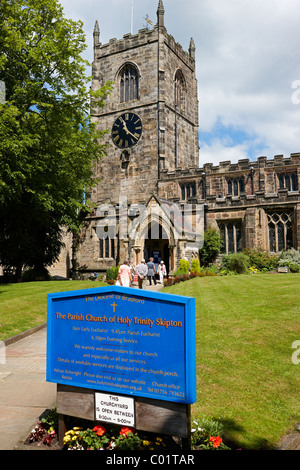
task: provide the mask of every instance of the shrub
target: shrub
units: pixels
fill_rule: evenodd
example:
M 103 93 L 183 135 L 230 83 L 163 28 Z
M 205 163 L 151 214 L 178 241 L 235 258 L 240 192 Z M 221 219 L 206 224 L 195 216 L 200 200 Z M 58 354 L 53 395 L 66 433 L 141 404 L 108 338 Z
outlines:
M 245 254 L 249 257 L 250 265 L 250 266 L 259 270 L 260 271 L 270 271 L 277 267 L 278 263 L 278 256 L 272 255 L 270 253 L 260 250 L 254 249 L 244 250 L 244 254 Z
M 216 258 L 220 252 L 222 247 L 222 240 L 219 232 L 216 229 L 210 228 L 205 231 L 204 236 L 204 242 L 203 247 L 199 250 L 199 254 L 200 260 L 202 265 L 207 266 L 215 261 Z
M 279 258 L 278 263 L 279 266 L 285 266 L 289 267 L 290 271 L 295 273 L 300 272 L 300 254 L 297 250 L 293 249 L 288 250 L 284 252 L 283 251 Z
M 106 274 L 106 280 L 109 281 L 113 281 L 117 279 L 119 271 L 119 266 L 115 266 L 117 267 L 114 267 L 107 269 Z
M 199 272 L 193 271 L 190 272 L 189 278 L 192 279 L 193 279 L 200 276 L 200 269 Z
M 289 266 L 290 272 L 295 273 L 300 273 L 300 265 L 296 264 L 290 264 Z
M 174 274 L 176 276 L 183 274 L 188 274 L 189 272 L 189 261 L 184 259 L 182 259 L 179 261 L 179 265 L 178 268 Z
M 22 277 L 23 282 L 43 281 L 49 281 L 51 278 L 49 273 L 47 269 L 46 268 L 42 268 L 38 270 L 33 269 L 29 269 L 23 272 Z
M 247 274 L 250 263 L 249 257 L 244 253 L 240 253 L 225 255 L 223 256 L 222 265 L 222 270 L 224 269 L 228 271 L 232 271 L 238 274 Z
M 199 273 L 200 271 L 200 265 L 199 260 L 195 258 L 194 260 L 193 258 L 191 265 L 191 270 L 190 268 L 191 273 Z
M 175 274 L 173 282 L 175 283 L 173 284 L 176 284 L 180 282 L 182 282 L 182 280 L 181 276 L 176 276 Z
M 210 266 L 206 268 L 206 274 L 212 276 L 210 275 L 215 275 L 219 274 L 219 268 L 217 264 L 214 264 L 210 265 Z
M 172 278 L 167 278 L 169 279 L 164 279 L 164 287 L 172 286 L 174 283 L 174 279 Z

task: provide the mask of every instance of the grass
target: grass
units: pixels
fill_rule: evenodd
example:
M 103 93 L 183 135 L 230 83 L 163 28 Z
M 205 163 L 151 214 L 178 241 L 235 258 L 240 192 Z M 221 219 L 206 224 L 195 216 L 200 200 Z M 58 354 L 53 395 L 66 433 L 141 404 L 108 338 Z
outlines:
M 293 364 L 291 359 L 293 352 L 292 343 L 300 338 L 299 306 L 300 302 L 300 274 L 261 274 L 244 276 L 222 276 L 198 278 L 166 288 L 163 292 L 196 297 L 196 316 L 197 382 L 197 401 L 192 407 L 192 418 L 200 418 L 204 416 L 216 419 L 223 424 L 227 441 L 236 447 L 247 449 L 265 449 L 272 448 L 294 423 L 300 421 L 299 402 L 300 376 L 300 365 Z M 96 287 L 103 285 L 98 282 L 84 281 L 54 281 L 47 282 L 0 285 L 0 341 L 47 321 L 46 312 L 47 293 Z
M 291 358 L 293 353 L 292 344 L 295 340 L 300 340 L 299 308 L 300 304 L 300 276 L 296 274 L 273 275 L 269 274 L 262 275 L 199 278 L 167 288 L 165 292 L 196 297 L 197 387 L 198 402 L 192 406 L 192 416 L 210 416 L 222 422 L 228 439 L 237 447 L 248 449 L 262 449 L 272 448 L 294 423 L 300 420 L 299 403 L 300 375 L 300 365 L 293 364 Z
M 0 342 L 10 337 L 46 322 L 47 320 L 47 293 L 60 292 L 98 287 L 104 285 L 97 281 L 51 281 L 47 282 L 34 282 L 14 284 L 4 284 L 0 285 Z

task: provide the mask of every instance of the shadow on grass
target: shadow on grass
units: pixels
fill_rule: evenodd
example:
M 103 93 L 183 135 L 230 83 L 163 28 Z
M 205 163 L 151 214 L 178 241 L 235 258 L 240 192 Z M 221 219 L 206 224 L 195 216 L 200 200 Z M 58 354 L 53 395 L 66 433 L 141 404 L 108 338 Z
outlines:
M 242 435 L 246 433 L 246 430 L 241 425 L 237 424 L 234 420 L 225 418 L 221 419 L 219 417 L 218 421 L 222 424 L 223 428 L 223 435 L 225 444 L 233 450 L 241 449 L 242 450 L 270 450 L 274 449 L 274 446 L 270 445 L 266 439 L 260 438 L 252 439 L 251 443 L 246 445 L 242 438 L 239 439 L 236 435 L 238 433 Z
M 5 293 L 6 293 L 8 289 L 6 288 L 9 287 L 10 284 L 4 283 L 0 283 L 0 294 Z

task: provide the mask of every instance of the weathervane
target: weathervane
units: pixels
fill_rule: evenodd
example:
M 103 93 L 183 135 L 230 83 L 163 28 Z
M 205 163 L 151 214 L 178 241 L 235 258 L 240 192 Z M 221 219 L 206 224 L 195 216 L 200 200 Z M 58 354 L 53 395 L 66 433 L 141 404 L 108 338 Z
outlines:
M 148 27 L 153 26 L 153 22 L 149 19 L 149 15 L 147 13 L 146 16 L 144 19 L 146 20 L 146 24 L 145 26 L 148 31 L 149 29 L 150 28 Z

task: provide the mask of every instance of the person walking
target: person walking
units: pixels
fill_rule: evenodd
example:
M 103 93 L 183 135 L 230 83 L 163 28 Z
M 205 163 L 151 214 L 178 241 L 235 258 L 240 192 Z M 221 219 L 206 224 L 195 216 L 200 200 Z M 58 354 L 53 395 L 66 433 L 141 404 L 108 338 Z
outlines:
M 128 260 L 125 260 L 123 264 L 123 265 L 120 266 L 118 275 L 118 279 L 120 283 L 121 286 L 126 287 L 130 287 L 131 277 L 131 267 L 130 269 Z
M 163 283 L 164 276 L 168 275 L 167 274 L 165 265 L 163 261 L 162 260 L 158 266 L 159 281 L 162 285 Z
M 139 289 L 143 289 L 145 287 L 146 279 L 148 272 L 148 268 L 146 264 L 144 259 L 142 259 L 140 264 L 137 265 L 136 270 L 138 278 L 138 285 Z
M 129 264 L 131 271 L 131 286 L 133 285 L 134 281 L 135 274 L 136 268 L 134 264 L 132 258 L 129 263 Z
M 150 287 L 152 284 L 152 278 L 154 283 L 156 286 L 155 271 L 155 264 L 153 263 L 153 259 L 152 256 L 147 264 L 148 270 L 148 274 L 147 274 Z

